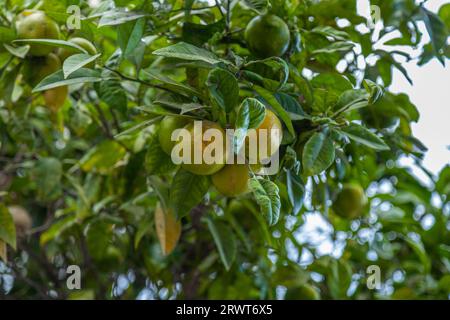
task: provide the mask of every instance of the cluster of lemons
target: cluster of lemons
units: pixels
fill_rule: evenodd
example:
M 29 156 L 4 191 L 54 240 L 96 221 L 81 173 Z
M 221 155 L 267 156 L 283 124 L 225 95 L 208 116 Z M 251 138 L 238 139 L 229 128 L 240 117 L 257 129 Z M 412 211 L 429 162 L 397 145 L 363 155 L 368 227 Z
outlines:
M 65 47 L 55 49 L 55 47 L 43 44 L 32 43 L 22 67 L 22 76 L 24 81 L 33 88 L 47 76 L 61 69 L 62 63 L 70 56 L 80 52 L 75 49 Z M 25 10 L 16 17 L 15 26 L 18 39 L 46 39 L 59 40 L 61 36 L 58 24 L 45 14 L 45 12 L 37 10 Z M 68 94 L 68 89 L 66 85 L 43 91 L 43 96 L 46 106 L 53 111 L 57 111 L 64 103 Z M 94 55 L 98 52 L 94 45 L 89 41 L 83 38 L 75 37 L 68 40 L 70 42 L 86 50 L 87 54 Z M 93 63 L 91 65 L 87 67 L 93 67 Z
M 232 164 L 227 164 L 228 153 L 225 143 L 227 138 L 225 130 L 217 123 L 211 121 L 203 120 L 201 123 L 203 133 L 210 129 L 216 129 L 220 134 L 224 144 L 222 150 L 215 150 L 221 154 L 215 157 L 220 160 L 213 163 L 206 163 L 204 159 L 201 159 L 200 163 L 182 163 L 182 167 L 186 170 L 197 175 L 210 175 L 213 183 L 217 190 L 225 196 L 234 197 L 246 193 L 249 176 L 249 166 L 246 164 L 240 164 L 235 162 Z M 192 160 L 196 151 L 203 155 L 204 150 L 215 141 L 205 141 L 204 136 L 195 137 L 194 128 L 194 124 L 190 119 L 178 116 L 166 116 L 160 123 L 158 134 L 161 147 L 169 156 L 177 143 L 171 139 L 173 131 L 183 128 L 189 133 L 190 137 Z M 281 132 L 282 128 L 281 123 L 277 116 L 271 111 L 267 109 L 264 119 L 255 131 L 259 138 L 259 132 L 264 129 L 263 133 L 270 132 L 273 128 Z M 281 136 L 275 141 L 273 141 L 274 137 L 269 134 L 265 145 L 256 141 L 258 148 L 266 148 L 265 154 L 270 157 L 277 151 L 281 143 Z M 249 143 L 247 138 L 247 144 Z

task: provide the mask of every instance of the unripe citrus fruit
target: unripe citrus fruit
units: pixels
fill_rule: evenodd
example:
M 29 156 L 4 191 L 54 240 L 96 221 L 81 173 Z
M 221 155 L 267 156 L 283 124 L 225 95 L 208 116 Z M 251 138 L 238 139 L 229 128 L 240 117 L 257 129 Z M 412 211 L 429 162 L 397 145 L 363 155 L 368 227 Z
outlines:
M 158 134 L 160 145 L 164 152 L 170 155 L 174 146 L 176 145 L 177 141 L 172 141 L 171 137 L 174 130 L 182 128 L 192 121 L 184 117 L 174 116 L 165 116 L 160 123 Z
M 51 109 L 51 110 L 55 112 L 59 110 L 64 104 L 68 94 L 68 87 L 66 86 L 61 86 L 52 89 L 46 90 L 43 94 L 44 99 L 47 107 Z
M 79 37 L 75 37 L 68 40 L 69 42 L 73 43 L 86 50 L 88 54 L 92 56 L 97 54 L 97 50 L 96 48 L 91 42 L 84 38 Z M 68 57 L 72 55 L 82 53 L 78 50 L 64 47 L 59 49 L 58 54 L 58 55 L 63 63 Z M 92 62 L 87 65 L 87 67 L 94 67 L 95 63 L 96 62 Z
M 280 56 L 284 54 L 288 48 L 290 40 L 290 36 L 289 29 L 285 22 L 282 19 L 275 15 L 269 14 L 257 16 L 250 21 L 245 30 L 245 39 L 250 50 L 256 57 L 265 58 L 273 56 Z
M 320 295 L 318 291 L 313 287 L 311 285 L 305 284 L 303 285 L 298 287 L 290 288 L 287 290 L 285 298 L 287 300 L 318 300 L 320 299 Z
M 336 199 L 333 204 L 333 211 L 338 215 L 344 218 L 353 219 L 358 217 L 362 215 L 364 207 L 367 203 L 367 199 L 365 195 L 364 190 L 360 185 L 352 183 L 353 184 L 345 184 L 342 189 L 338 194 Z
M 228 197 L 232 197 L 240 195 L 248 191 L 247 184 L 248 186 L 249 172 L 247 164 L 227 164 L 223 169 L 213 175 L 212 176 L 212 181 L 217 190 L 223 195 Z
M 32 225 L 32 221 L 31 217 L 26 209 L 20 206 L 11 206 L 9 207 L 8 208 L 10 213 L 13 219 L 16 229 L 16 234 L 18 238 L 24 237 L 29 231 L 31 229 Z
M 47 76 L 55 72 L 61 68 L 61 64 L 60 60 L 57 55 L 51 53 L 44 57 L 34 57 L 29 59 L 25 62 L 23 67 L 22 72 L 24 79 L 30 86 L 34 87 Z
M 59 39 L 60 34 L 58 25 L 43 12 L 41 11 L 25 10 L 17 18 L 16 25 L 17 37 L 20 39 Z M 50 53 L 54 47 L 40 44 L 32 44 L 30 47 L 29 54 L 33 56 L 44 56 Z
M 270 158 L 279 148 L 281 144 L 282 138 L 282 125 L 280 121 L 276 115 L 270 110 L 266 109 L 265 117 L 261 124 L 256 128 L 254 137 L 250 132 L 246 139 L 246 153 L 249 159 L 249 164 L 257 164 L 262 160 Z M 255 144 L 254 149 L 256 146 L 257 153 L 252 152 L 252 145 Z M 266 136 L 266 139 L 260 139 L 260 135 Z
M 228 156 L 228 152 L 226 144 L 226 134 L 223 128 L 219 124 L 206 120 L 204 121 L 191 123 L 184 127 L 187 131 L 187 137 L 180 138 L 181 141 L 176 145 L 176 148 L 187 143 L 183 139 L 188 138 L 190 144 L 191 154 L 187 156 L 188 160 L 183 159 L 181 165 L 185 170 L 198 175 L 211 175 L 222 169 L 225 165 Z M 205 138 L 205 134 L 212 134 L 210 138 Z M 182 149 L 179 155 L 183 157 L 184 149 Z

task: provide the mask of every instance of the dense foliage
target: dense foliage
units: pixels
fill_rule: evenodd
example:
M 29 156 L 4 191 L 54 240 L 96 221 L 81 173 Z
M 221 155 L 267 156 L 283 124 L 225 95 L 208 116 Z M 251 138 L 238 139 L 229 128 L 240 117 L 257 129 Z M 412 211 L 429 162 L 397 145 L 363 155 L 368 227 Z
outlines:
M 213 298 L 256 299 L 279 298 L 306 299 L 449 298 L 450 292 L 450 165 L 435 177 L 420 165 L 427 148 L 411 134 L 411 123 L 419 121 L 419 113 L 406 94 L 389 93 L 394 68 L 410 80 L 401 62 L 412 59 L 423 65 L 436 58 L 444 65 L 450 53 L 447 41 L 450 24 L 450 6 L 445 4 L 437 14 L 412 0 L 373 0 L 381 15 L 374 28 L 357 13 L 357 0 L 301 0 L 183 1 L 105 0 L 92 7 L 86 1 L 64 0 L 0 0 L 0 255 L 5 262 L 0 264 L 0 298 Z M 175 166 L 167 154 L 163 131 L 193 119 L 213 121 L 215 126 L 248 129 L 260 125 L 267 114 L 275 115 L 268 123 L 283 125 L 283 138 L 279 149 L 280 165 L 277 175 L 257 175 L 257 168 L 244 166 L 218 176 L 200 175 L 193 168 Z M 407 155 L 430 177 L 432 184 L 427 186 L 396 160 Z M 82 290 L 69 290 L 66 286 L 67 266 L 81 266 Z M 331 229 L 312 236 L 304 225 L 313 216 L 322 218 Z M 367 267 L 374 265 L 381 269 L 381 288 L 369 289 Z M 408 49 L 422 45 L 422 24 L 430 37 L 419 57 L 410 57 Z M 319 249 L 325 240 L 333 247 L 325 253 Z M 178 119 L 177 124 L 161 124 L 162 119 Z M 236 144 L 246 144 L 242 136 L 236 136 Z

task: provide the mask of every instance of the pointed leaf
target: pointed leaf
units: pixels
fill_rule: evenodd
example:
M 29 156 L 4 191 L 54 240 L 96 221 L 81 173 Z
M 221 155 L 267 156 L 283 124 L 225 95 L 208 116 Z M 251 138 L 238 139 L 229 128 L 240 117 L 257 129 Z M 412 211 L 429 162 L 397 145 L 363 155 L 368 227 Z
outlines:
M 320 131 L 319 133 L 316 133 L 309 139 L 304 148 L 302 157 L 303 167 L 304 171 L 306 175 L 316 175 L 327 169 L 333 162 L 335 157 L 335 149 L 333 143 L 330 138 Z
M 88 54 L 76 54 L 68 57 L 64 62 L 63 67 L 64 79 L 67 79 L 68 76 L 79 69 L 83 67 L 96 60 L 101 54 L 99 54 L 92 56 Z
M 0 241 L 4 241 L 5 243 L 9 245 L 13 248 L 16 249 L 16 231 L 15 226 L 12 215 L 10 213 L 8 209 L 5 205 L 1 204 L 0 205 Z
M 33 89 L 32 93 L 43 91 L 62 86 L 77 84 L 81 83 L 96 82 L 102 81 L 101 75 L 98 71 L 84 68 L 82 68 L 77 70 L 71 74 L 66 78 L 64 78 L 63 70 L 60 70 L 52 74 L 45 78 Z
M 237 80 L 233 74 L 226 70 L 219 68 L 215 68 L 209 72 L 206 84 L 209 90 L 212 100 L 221 108 L 227 113 L 231 112 L 237 105 L 239 100 L 239 88 Z
M 262 103 L 257 100 L 253 98 L 246 98 L 242 103 L 238 111 L 237 117 L 235 123 L 234 146 L 235 153 L 240 150 L 245 140 L 248 130 L 249 129 L 258 127 L 264 119 L 265 115 L 265 107 Z
M 170 156 L 165 153 L 162 149 L 159 143 L 158 136 L 157 134 L 152 134 L 147 142 L 147 147 L 148 145 L 145 161 L 145 167 L 149 175 L 161 174 L 165 174 L 171 171 L 176 167 L 173 163 Z
M 66 48 L 74 50 L 74 49 L 82 53 L 88 54 L 88 52 L 82 47 L 72 42 L 63 40 L 47 39 L 17 39 L 19 40 L 14 40 L 13 43 L 32 44 L 37 44 L 56 47 L 61 48 Z
M 135 21 L 130 21 L 126 23 L 119 25 L 117 33 L 118 34 L 117 39 L 120 48 L 121 48 L 123 56 L 127 57 L 132 54 L 135 54 L 135 50 L 140 43 L 144 33 L 145 23 L 145 18 L 140 18 Z
M 128 11 L 123 10 L 125 9 L 119 8 L 114 8 L 114 9 L 107 11 L 104 12 L 101 17 L 98 24 L 98 28 L 105 26 L 109 26 L 118 25 L 131 21 L 139 19 L 146 16 L 146 14 L 136 12 Z
M 203 61 L 210 64 L 227 63 L 229 64 L 229 62 L 225 60 L 219 58 L 213 53 L 204 49 L 195 46 L 184 42 L 179 42 L 179 43 L 163 48 L 154 51 L 153 54 L 167 57 L 176 58 L 184 60 L 197 61 Z
M 353 140 L 364 145 L 376 150 L 390 150 L 383 140 L 366 128 L 360 125 L 352 123 L 347 127 L 338 130 L 348 137 Z
M 30 45 L 26 45 L 18 47 L 14 47 L 7 44 L 4 44 L 4 46 L 7 50 L 9 52 L 13 55 L 18 57 L 22 59 L 25 58 L 30 48 Z
M 164 211 L 159 202 L 155 210 L 155 223 L 157 236 L 163 253 L 165 255 L 169 255 L 175 248 L 177 244 L 181 234 L 181 221 L 177 220 L 171 209 Z
M 170 202 L 174 210 L 174 212 L 178 218 L 188 215 L 193 208 L 200 203 L 207 192 L 210 185 L 210 182 L 207 176 L 196 175 L 182 169 L 180 169 L 174 176 L 170 190 Z
M 212 235 L 220 256 L 222 262 L 227 270 L 229 270 L 232 264 L 235 259 L 237 250 L 237 243 L 233 232 L 227 225 L 219 221 L 215 221 L 210 218 L 205 221 L 207 221 L 208 227 Z
M 269 225 L 273 225 L 277 223 L 279 219 L 280 211 L 281 207 L 281 203 L 278 186 L 276 184 L 269 180 L 254 177 L 250 179 L 249 183 L 249 187 L 252 191 L 259 206 Z

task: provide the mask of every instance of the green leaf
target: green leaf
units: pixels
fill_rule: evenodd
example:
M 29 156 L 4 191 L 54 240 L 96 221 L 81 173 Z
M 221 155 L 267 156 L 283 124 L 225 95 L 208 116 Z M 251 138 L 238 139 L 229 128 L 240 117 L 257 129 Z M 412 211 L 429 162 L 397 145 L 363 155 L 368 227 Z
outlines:
M 109 26 L 118 25 L 145 17 L 146 14 L 130 11 L 126 11 L 122 8 L 115 8 L 115 9 L 104 12 L 101 17 L 98 23 L 98 28 L 105 26 Z
M 141 241 L 146 235 L 154 233 L 152 231 L 153 218 L 151 220 L 149 215 L 145 215 L 141 221 L 140 219 L 139 225 L 137 228 L 134 240 L 134 248 L 137 250 Z
M 324 113 L 327 111 L 337 103 L 339 97 L 336 93 L 335 91 L 330 90 L 322 88 L 316 88 L 313 93 L 314 101 L 312 108 L 315 111 L 319 113 Z
M 347 78 L 342 75 L 334 73 L 321 73 L 314 77 L 309 83 L 315 88 L 320 88 L 334 91 L 336 94 L 340 94 L 345 91 L 353 89 L 351 82 Z
M 370 95 L 367 91 L 362 89 L 358 90 L 352 90 L 348 90 L 344 92 L 340 95 L 335 107 L 336 113 L 347 112 L 365 107 L 368 105 Z
M 235 259 L 237 251 L 237 242 L 233 232 L 225 223 L 208 218 L 206 221 L 209 229 L 212 235 L 218 251 L 222 262 L 227 270 L 229 270 L 232 264 Z
M 293 97 L 292 96 L 282 92 L 279 92 L 274 95 L 277 100 L 282 107 L 287 111 L 289 115 L 291 120 L 295 121 L 299 120 L 310 119 L 310 116 L 304 112 L 298 101 Z
M 230 62 L 223 60 L 219 58 L 213 53 L 204 49 L 195 46 L 184 42 L 180 42 L 173 45 L 163 48 L 154 51 L 153 54 L 166 57 L 176 58 L 184 60 L 195 61 L 202 61 L 210 64 L 227 63 L 229 64 Z
M 289 67 L 285 60 L 281 58 L 277 57 L 272 57 L 265 59 L 252 61 L 246 64 L 246 67 L 257 64 L 262 64 L 267 67 L 268 67 L 275 73 L 275 72 L 279 74 L 279 80 L 278 82 L 271 79 L 266 79 L 261 76 L 261 79 L 265 87 L 270 90 L 275 92 L 285 85 L 289 77 Z M 271 84 L 274 83 L 274 85 Z
M 206 86 L 208 87 L 211 98 L 215 103 L 227 113 L 231 112 L 237 105 L 239 100 L 239 88 L 237 80 L 233 74 L 226 70 L 219 68 L 215 68 L 209 72 L 208 77 L 206 81 Z
M 121 80 L 113 78 L 108 80 L 102 81 L 98 84 L 98 90 L 100 99 L 106 103 L 112 108 L 120 111 L 123 113 L 125 113 L 127 109 L 128 99 L 125 91 L 121 84 Z
M 363 82 L 364 88 L 368 91 L 369 95 L 369 104 L 373 104 L 380 100 L 382 97 L 384 93 L 384 88 L 370 80 L 366 79 Z
M 448 31 L 450 30 L 450 3 L 448 3 L 440 7 L 438 14 L 441 19 L 445 24 L 447 28 L 447 32 Z
M 54 88 L 62 86 L 69 85 L 92 82 L 97 82 L 102 81 L 99 71 L 83 68 L 77 70 L 71 74 L 66 78 L 64 78 L 63 70 L 60 70 L 52 74 L 45 78 L 33 89 L 32 93 L 43 91 Z
M 374 53 L 379 55 L 383 58 L 377 62 L 377 66 L 381 61 L 386 61 L 387 63 L 385 67 L 386 68 L 385 72 L 390 72 L 391 66 L 392 65 L 400 71 L 411 85 L 413 84 L 412 80 L 409 76 L 407 71 L 403 65 L 396 60 L 394 58 L 391 53 L 381 50 L 375 50 Z M 389 80 L 388 83 L 385 83 L 385 87 L 389 85 Z M 382 81 L 385 81 L 384 77 Z
M 313 89 L 309 81 L 298 71 L 296 67 L 291 64 L 289 64 L 290 76 L 300 92 L 303 96 L 307 104 L 310 105 L 313 103 Z
M 86 235 L 86 240 L 89 253 L 94 259 L 99 260 L 105 257 L 107 250 L 109 244 L 113 236 L 112 231 L 112 226 L 104 221 L 99 220 L 95 220 L 89 224 Z
M 106 174 L 113 170 L 126 155 L 126 151 L 124 147 L 115 141 L 110 140 L 106 140 L 93 148 L 80 160 L 79 164 L 82 170 L 89 172 L 92 171 L 97 172 L 101 174 Z
M 450 165 L 446 165 L 441 171 L 439 174 L 439 176 L 435 186 L 437 191 L 444 195 L 450 195 Z
M 209 178 L 206 176 L 196 175 L 182 169 L 180 169 L 174 176 L 170 190 L 170 197 L 169 195 L 170 202 L 178 219 L 189 214 L 192 209 L 201 202 L 203 198 L 208 191 L 210 184 Z
M 448 34 L 446 26 L 439 16 L 421 6 L 421 13 L 427 30 L 430 36 L 434 51 L 437 56 L 441 50 L 447 42 Z
M 331 260 L 331 265 L 327 271 L 329 273 L 326 278 L 327 284 L 329 288 L 331 295 L 333 299 L 343 299 L 347 298 L 347 292 L 350 286 L 352 279 L 352 275 L 353 273 L 350 265 L 347 261 L 343 260 L 335 260 Z
M 61 181 L 63 170 L 61 162 L 57 158 L 40 158 L 36 163 L 34 169 L 33 167 L 32 175 L 37 185 L 37 190 L 38 198 L 43 201 L 52 200 L 56 199 L 60 195 L 61 191 Z
M 0 203 L 0 240 L 11 246 L 12 248 L 16 249 L 16 231 L 15 226 L 12 215 L 10 213 L 8 209 L 5 205 Z
M 14 40 L 16 36 L 15 32 L 14 32 L 13 28 L 8 28 L 4 26 L 0 26 L 0 43 L 8 43 Z
M 155 132 L 150 137 L 147 142 L 147 151 L 145 161 L 145 166 L 146 170 L 149 175 L 161 174 L 165 174 L 171 171 L 176 167 L 173 163 L 170 156 L 165 153 L 162 149 L 159 143 L 158 136 Z
M 389 148 L 382 139 L 364 127 L 355 123 L 352 123 L 348 126 L 340 129 L 339 131 L 349 138 L 355 141 L 373 149 L 382 151 L 385 150 L 389 150 Z
M 287 112 L 271 92 L 259 86 L 255 85 L 253 86 L 254 90 L 273 108 L 277 114 L 285 124 L 289 132 L 293 135 L 295 135 L 295 131 L 293 127 L 291 119 L 288 113 Z
M 303 165 L 303 169 L 306 175 L 316 175 L 327 169 L 333 162 L 335 157 L 335 149 L 332 141 L 325 133 L 320 132 L 314 134 L 308 141 L 305 145 L 303 152 L 302 159 Z
M 255 11 L 259 14 L 265 13 L 268 8 L 269 4 L 269 1 L 267 0 L 242 0 L 243 3 L 249 8 Z
M 102 54 L 97 54 L 93 56 L 92 56 L 88 54 L 76 54 L 70 56 L 65 60 L 63 64 L 63 69 L 64 77 L 66 80 L 68 76 L 79 69 L 83 67 L 96 60 Z
M 141 74 L 149 78 L 162 82 L 163 84 L 162 86 L 169 89 L 187 97 L 191 98 L 192 96 L 196 96 L 205 100 L 202 93 L 196 89 L 186 84 L 181 83 L 176 81 L 153 70 L 141 70 Z
M 140 43 L 144 33 L 145 23 L 146 20 L 144 18 L 140 18 L 134 21 L 130 21 L 123 24 L 119 25 L 117 32 L 117 40 L 120 48 L 124 57 L 128 57 L 129 55 L 134 54 L 136 49 Z
M 45 230 L 40 236 L 40 244 L 43 246 L 50 241 L 59 237 L 60 237 L 63 232 L 70 228 L 77 223 L 77 215 L 75 214 L 68 214 L 70 215 L 66 215 L 61 219 L 55 222 L 51 225 L 49 229 Z
M 257 128 L 261 123 L 264 119 L 265 115 L 265 107 L 262 103 L 257 100 L 253 98 L 246 98 L 242 103 L 238 111 L 237 116 L 235 123 L 234 144 L 235 152 L 239 152 L 245 140 L 247 133 L 248 129 Z
M 349 35 L 344 31 L 340 30 L 338 30 L 330 26 L 320 26 L 313 28 L 310 32 L 322 35 L 328 38 L 329 37 L 334 38 L 332 39 L 344 41 L 349 39 Z
M 30 48 L 30 45 L 27 45 L 16 47 L 11 46 L 7 44 L 4 44 L 4 46 L 7 50 L 7 51 L 13 55 L 22 59 L 25 58 Z
M 188 22 L 183 23 L 182 34 L 182 40 L 186 42 L 197 46 L 201 46 L 209 41 L 214 35 L 218 33 L 222 33 L 225 29 L 225 20 L 223 19 L 216 22 L 209 24 L 199 24 Z
M 305 193 L 305 187 L 303 182 L 300 177 L 291 170 L 286 170 L 286 183 L 288 195 L 289 200 L 293 208 L 292 210 L 292 214 L 296 215 L 302 207 Z
M 252 191 L 259 206 L 269 225 L 274 225 L 278 222 L 280 214 L 281 203 L 278 186 L 272 181 L 260 178 L 252 177 L 249 182 L 249 187 Z
M 420 240 L 421 239 L 412 239 L 411 237 L 407 236 L 403 236 L 403 238 L 419 258 L 424 268 L 424 273 L 427 274 L 430 272 L 431 266 L 431 262 L 429 257 L 428 256 L 423 244 Z
M 17 39 L 19 40 L 14 40 L 13 43 L 32 44 L 36 44 L 50 46 L 61 48 L 66 48 L 79 51 L 79 52 L 87 54 L 89 53 L 83 48 L 75 43 L 63 40 L 45 39 Z
M 312 54 L 315 55 L 319 54 L 324 53 L 328 54 L 338 52 L 346 52 L 351 50 L 354 46 L 354 44 L 349 42 L 341 41 L 336 41 L 326 47 L 319 49 L 313 51 Z

